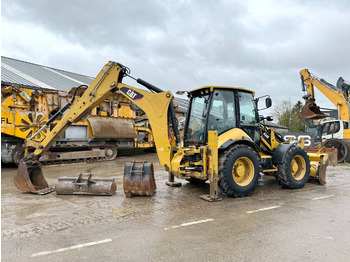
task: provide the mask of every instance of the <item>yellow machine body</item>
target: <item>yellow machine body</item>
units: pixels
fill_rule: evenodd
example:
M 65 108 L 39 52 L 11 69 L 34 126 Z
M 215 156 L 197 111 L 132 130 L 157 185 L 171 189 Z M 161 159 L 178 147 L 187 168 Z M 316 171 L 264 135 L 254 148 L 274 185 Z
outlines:
M 300 145 L 280 140 L 274 132 L 263 125 L 259 125 L 258 113 L 253 91 L 237 87 L 207 86 L 190 91 L 190 108 L 187 116 L 184 134 L 184 140 L 180 141 L 175 112 L 172 102 L 173 94 L 169 91 L 163 91 L 141 79 L 134 79 L 153 92 L 147 91 L 122 83 L 123 77 L 129 76 L 129 69 L 118 63 L 108 62 L 84 93 L 72 104 L 70 109 L 47 135 L 43 141 L 39 142 L 28 139 L 26 145 L 35 149 L 33 153 L 24 158 L 23 162 L 32 165 L 40 155 L 44 153 L 62 134 L 68 126 L 79 121 L 103 100 L 117 92 L 121 94 L 143 110 L 149 120 L 160 164 L 169 174 L 168 185 L 175 186 L 174 176 L 196 182 L 210 180 L 210 193 L 201 197 L 209 201 L 215 201 L 220 200 L 218 193 L 218 185 L 228 196 L 239 197 L 251 194 L 257 185 L 261 164 L 263 173 L 278 173 L 284 168 L 279 181 L 283 186 L 291 188 L 301 188 L 309 177 L 310 169 L 310 161 L 306 153 Z M 20 177 L 29 172 L 18 172 L 16 176 L 18 182 Z M 228 94 L 234 97 L 231 102 L 223 94 Z M 201 122 L 196 123 L 196 114 L 201 116 Z M 222 116 L 227 117 L 224 121 Z

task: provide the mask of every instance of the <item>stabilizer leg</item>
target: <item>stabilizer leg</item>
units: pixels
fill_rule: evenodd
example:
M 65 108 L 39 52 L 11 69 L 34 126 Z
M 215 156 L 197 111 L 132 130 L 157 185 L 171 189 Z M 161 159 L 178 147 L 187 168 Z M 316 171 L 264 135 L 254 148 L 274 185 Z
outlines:
M 200 195 L 200 198 L 206 201 L 211 202 L 215 202 L 223 200 L 221 199 L 223 198 L 219 198 L 218 191 L 218 183 L 219 179 L 218 174 L 218 135 L 217 131 L 209 131 L 208 134 L 208 147 L 209 147 L 207 155 L 209 158 L 208 176 L 210 183 L 210 194 L 208 195 Z
M 173 175 L 169 172 L 168 182 L 167 180 L 166 185 L 167 185 L 171 187 L 178 187 L 182 186 L 182 183 L 180 182 L 175 182 L 174 179 L 174 175 Z

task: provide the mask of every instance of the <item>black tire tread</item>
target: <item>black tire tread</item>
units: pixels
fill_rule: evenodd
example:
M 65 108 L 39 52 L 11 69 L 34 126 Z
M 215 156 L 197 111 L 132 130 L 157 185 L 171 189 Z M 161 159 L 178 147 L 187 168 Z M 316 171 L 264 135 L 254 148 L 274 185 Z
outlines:
M 294 146 L 290 148 L 286 154 L 284 162 L 278 165 L 277 181 L 282 187 L 292 189 L 296 189 L 304 187 L 305 183 L 307 182 L 309 178 L 310 168 L 310 162 L 306 152 L 301 147 L 297 146 Z M 300 154 L 298 155 L 302 155 L 306 156 L 306 172 L 304 180 L 303 178 L 304 183 L 295 183 L 295 179 L 291 176 L 290 171 L 290 165 L 289 165 L 293 155 L 297 152 L 297 154 L 299 150 Z
M 222 191 L 229 196 L 236 198 L 241 197 L 248 196 L 252 194 L 255 189 L 254 185 L 253 189 L 247 192 L 243 193 L 236 192 L 230 188 L 229 184 L 225 181 L 224 176 L 226 169 L 225 164 L 226 160 L 230 158 L 230 155 L 234 154 L 237 150 L 241 150 L 247 148 L 253 151 L 256 156 L 258 160 L 258 156 L 256 152 L 250 147 L 246 145 L 236 145 L 223 152 L 219 155 L 219 186 Z M 258 179 L 257 178 L 255 184 L 259 183 L 258 182 Z

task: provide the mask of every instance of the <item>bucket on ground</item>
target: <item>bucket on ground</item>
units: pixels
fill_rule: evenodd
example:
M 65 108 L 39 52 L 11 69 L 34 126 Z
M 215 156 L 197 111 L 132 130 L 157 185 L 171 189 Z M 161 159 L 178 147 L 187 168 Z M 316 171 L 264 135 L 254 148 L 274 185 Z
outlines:
M 106 196 L 110 196 L 114 194 L 117 188 L 114 178 L 92 178 L 93 175 L 90 173 L 80 173 L 78 178 L 70 177 L 61 177 L 59 178 L 55 188 L 57 194 L 62 195 L 93 195 Z
M 124 192 L 127 198 L 134 196 L 132 195 L 147 196 L 151 196 L 155 193 L 156 189 L 156 185 L 154 177 L 154 173 L 153 164 L 146 161 L 133 161 L 125 163 L 124 174 L 123 182 Z

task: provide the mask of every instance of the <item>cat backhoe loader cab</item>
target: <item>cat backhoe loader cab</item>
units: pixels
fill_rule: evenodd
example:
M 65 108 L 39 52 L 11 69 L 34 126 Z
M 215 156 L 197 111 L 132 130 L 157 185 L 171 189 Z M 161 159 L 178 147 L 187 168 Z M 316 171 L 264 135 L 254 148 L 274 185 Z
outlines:
M 188 180 L 192 182 L 201 182 L 210 181 L 210 194 L 201 197 L 206 200 L 211 201 L 219 200 L 218 187 L 229 196 L 238 197 L 250 195 L 254 190 L 257 184 L 260 172 L 275 175 L 282 186 L 289 188 L 302 188 L 311 175 L 317 179 L 327 163 L 327 154 L 321 154 L 314 152 L 309 155 L 295 142 L 285 142 L 272 130 L 260 124 L 257 106 L 258 99 L 254 99 L 254 92 L 243 88 L 216 86 L 206 86 L 187 92 L 190 100 L 184 131 L 184 138 L 181 142 L 172 100 L 173 96 L 170 91 L 163 91 L 141 79 L 136 79 L 130 76 L 130 69 L 118 63 L 108 62 L 82 96 L 72 103 L 70 110 L 64 115 L 55 127 L 41 143 L 27 140 L 27 148 L 31 147 L 35 148 L 34 153 L 28 155 L 23 159 L 15 176 L 15 184 L 20 190 L 35 193 L 44 194 L 50 191 L 43 175 L 37 159 L 40 154 L 49 148 L 71 123 L 78 121 L 85 115 L 97 104 L 106 97 L 117 91 L 129 99 L 145 112 L 152 127 L 159 162 L 169 174 L 169 180 L 167 184 L 171 186 L 179 186 L 178 182 L 174 181 L 174 177 Z M 151 91 L 147 91 L 122 83 L 123 78 L 127 75 Z M 150 164 L 146 165 L 139 170 L 152 169 Z M 267 98 L 266 105 L 271 107 L 271 99 Z

